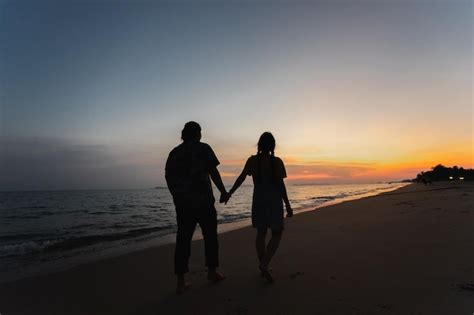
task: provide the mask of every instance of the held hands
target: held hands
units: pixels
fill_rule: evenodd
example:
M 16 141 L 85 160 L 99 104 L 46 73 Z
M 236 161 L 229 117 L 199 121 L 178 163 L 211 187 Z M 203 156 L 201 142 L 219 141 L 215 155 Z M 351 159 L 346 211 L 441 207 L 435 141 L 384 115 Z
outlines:
M 222 191 L 219 201 L 221 203 L 225 203 L 226 205 L 231 196 L 231 194 L 225 191 L 223 193 Z

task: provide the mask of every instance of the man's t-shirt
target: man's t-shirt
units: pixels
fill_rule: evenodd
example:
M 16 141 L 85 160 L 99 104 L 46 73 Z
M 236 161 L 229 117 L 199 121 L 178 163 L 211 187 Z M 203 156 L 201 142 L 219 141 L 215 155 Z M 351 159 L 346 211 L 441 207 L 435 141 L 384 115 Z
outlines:
M 196 205 L 207 203 L 214 203 L 215 200 L 213 195 L 211 182 L 209 176 L 211 170 L 220 164 L 217 158 L 211 147 L 207 144 L 200 142 L 190 142 L 188 143 L 183 143 L 176 147 L 170 152 L 166 165 L 166 178 L 168 186 L 173 196 L 175 203 L 193 204 Z

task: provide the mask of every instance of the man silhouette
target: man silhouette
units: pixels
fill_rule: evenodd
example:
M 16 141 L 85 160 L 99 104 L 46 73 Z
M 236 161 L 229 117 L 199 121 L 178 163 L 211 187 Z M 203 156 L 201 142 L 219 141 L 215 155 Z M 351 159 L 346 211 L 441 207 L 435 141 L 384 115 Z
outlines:
M 176 242 L 174 264 L 174 270 L 177 277 L 177 284 L 176 293 L 181 294 L 190 286 L 190 282 L 185 282 L 184 274 L 188 272 L 188 263 L 190 255 L 190 248 L 193 234 L 197 223 L 200 225 L 204 239 L 206 264 L 208 271 L 208 280 L 213 281 L 219 281 L 225 279 L 224 275 L 216 271 L 218 263 L 217 215 L 214 205 L 215 201 L 210 180 L 212 180 L 221 193 L 221 202 L 229 198 L 216 167 L 220 164 L 211 147 L 207 144 L 200 142 L 201 136 L 201 128 L 198 123 L 191 121 L 186 123 L 182 132 L 182 137 L 183 142 L 171 151 L 166 163 L 166 179 L 168 187 L 172 195 L 176 210 L 178 228 Z

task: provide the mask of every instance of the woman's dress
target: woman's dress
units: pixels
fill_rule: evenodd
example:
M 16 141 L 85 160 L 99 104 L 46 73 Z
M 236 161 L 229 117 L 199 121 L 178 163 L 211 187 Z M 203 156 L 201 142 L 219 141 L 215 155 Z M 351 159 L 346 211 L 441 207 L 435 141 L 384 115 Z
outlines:
M 258 229 L 264 229 L 269 228 L 273 230 L 284 230 L 284 214 L 281 183 L 282 179 L 286 177 L 286 173 L 284 165 L 281 159 L 271 156 L 260 156 L 256 155 L 249 158 L 246 164 L 247 174 L 252 176 L 254 184 L 253 198 L 252 203 L 252 226 Z

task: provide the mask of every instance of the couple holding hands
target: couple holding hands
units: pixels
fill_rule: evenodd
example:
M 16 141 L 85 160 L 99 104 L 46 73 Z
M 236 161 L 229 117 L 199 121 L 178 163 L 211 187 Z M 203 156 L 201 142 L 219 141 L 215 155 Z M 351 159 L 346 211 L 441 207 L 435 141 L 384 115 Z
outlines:
M 211 147 L 207 144 L 200 142 L 201 136 L 201 128 L 198 123 L 192 121 L 185 124 L 181 137 L 183 142 L 171 151 L 166 163 L 166 180 L 175 205 L 178 229 L 177 233 L 174 263 L 174 268 L 177 279 L 177 293 L 182 294 L 190 285 L 184 278 L 184 274 L 188 272 L 188 264 L 190 253 L 192 237 L 197 223 L 200 225 L 204 239 L 206 263 L 208 270 L 208 281 L 219 281 L 226 279 L 224 275 L 217 271 L 218 261 L 217 217 L 210 178 L 221 192 L 220 203 L 227 202 L 244 181 L 247 176 L 252 176 L 254 186 L 252 206 L 252 226 L 257 229 L 256 248 L 261 276 L 271 283 L 273 279 L 268 266 L 279 245 L 284 227 L 284 203 L 289 218 L 294 214 L 289 202 L 284 181 L 286 173 L 283 161 L 274 155 L 275 145 L 275 139 L 271 133 L 265 132 L 259 137 L 257 154 L 248 159 L 242 172 L 236 180 L 232 188 L 227 193 L 217 168 L 219 162 Z M 265 242 L 267 229 L 271 229 L 272 235 L 268 243 Z

